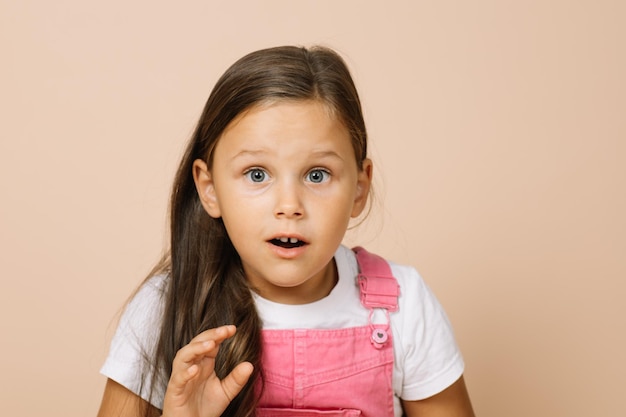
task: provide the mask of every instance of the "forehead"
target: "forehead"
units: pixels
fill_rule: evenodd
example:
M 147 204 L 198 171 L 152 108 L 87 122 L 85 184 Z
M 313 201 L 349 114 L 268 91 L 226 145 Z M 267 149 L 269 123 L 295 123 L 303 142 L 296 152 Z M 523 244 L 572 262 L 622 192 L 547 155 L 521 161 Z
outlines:
M 249 151 L 268 150 L 278 147 L 293 146 L 300 146 L 303 150 L 311 148 L 317 148 L 322 151 L 329 148 L 336 152 L 348 152 L 354 156 L 353 144 L 348 130 L 332 109 L 324 103 L 315 100 L 305 101 L 278 101 L 261 104 L 248 109 L 237 116 L 226 128 L 222 133 L 214 151 L 221 154 L 235 152 L 239 152 L 244 148 Z

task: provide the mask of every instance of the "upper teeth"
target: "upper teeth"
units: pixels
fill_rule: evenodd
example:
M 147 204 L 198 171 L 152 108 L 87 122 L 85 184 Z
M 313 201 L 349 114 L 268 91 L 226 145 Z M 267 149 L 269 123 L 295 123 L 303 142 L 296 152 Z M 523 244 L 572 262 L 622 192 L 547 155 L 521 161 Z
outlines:
M 282 237 L 278 239 L 283 243 L 287 243 L 288 242 L 293 244 L 298 242 L 298 240 L 299 239 L 295 238 Z

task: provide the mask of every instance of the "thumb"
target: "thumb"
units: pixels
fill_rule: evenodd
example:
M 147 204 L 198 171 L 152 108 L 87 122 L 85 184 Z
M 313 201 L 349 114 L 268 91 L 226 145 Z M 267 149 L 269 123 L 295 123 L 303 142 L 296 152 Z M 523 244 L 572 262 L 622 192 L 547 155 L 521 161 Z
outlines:
M 252 373 L 254 368 L 252 364 L 248 362 L 242 362 L 235 367 L 221 382 L 224 392 L 230 403 L 234 398 L 243 388 L 248 381 Z

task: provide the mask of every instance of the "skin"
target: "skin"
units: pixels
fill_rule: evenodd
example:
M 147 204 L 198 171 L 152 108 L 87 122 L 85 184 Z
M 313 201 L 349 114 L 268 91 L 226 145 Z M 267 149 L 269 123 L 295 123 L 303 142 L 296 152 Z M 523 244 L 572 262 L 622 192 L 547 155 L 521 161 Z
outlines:
M 321 103 L 308 101 L 273 104 L 255 107 L 233 121 L 223 133 L 214 151 L 213 166 L 209 169 L 202 160 L 195 161 L 194 174 L 199 195 L 209 215 L 222 218 L 229 236 L 242 260 L 244 271 L 250 283 L 263 297 L 273 301 L 288 304 L 310 303 L 326 296 L 334 286 L 337 279 L 333 257 L 344 236 L 350 219 L 359 215 L 365 206 L 371 180 L 372 164 L 368 159 L 358 168 L 348 130 Z M 272 239 L 281 238 L 299 239 L 303 246 L 288 249 L 275 245 Z
M 214 362 L 219 350 L 219 345 L 228 338 L 233 336 L 236 331 L 235 326 L 230 325 L 208 330 L 195 337 L 190 343 L 179 350 L 173 362 L 173 368 L 164 399 L 163 416 L 190 416 L 201 417 L 220 416 L 230 402 L 240 391 L 247 381 L 252 371 L 252 364 L 245 362 L 240 364 L 225 378 L 221 381 L 214 372 Z M 108 379 L 99 412 L 97 417 L 136 417 L 139 410 L 147 407 L 153 416 L 162 415 L 160 411 L 120 384 Z
M 475 417 L 463 375 L 457 381 L 443 391 L 433 396 L 423 400 L 415 401 L 410 401 L 402 400 L 402 406 L 407 417 Z
M 223 133 L 215 149 L 211 168 L 202 159 L 194 162 L 193 173 L 197 191 L 204 208 L 210 216 L 223 219 L 228 233 L 241 258 L 246 276 L 254 289 L 265 298 L 279 303 L 292 304 L 310 303 L 328 295 L 336 283 L 337 275 L 333 257 L 342 240 L 351 218 L 359 216 L 365 207 L 372 176 L 372 162 L 367 159 L 358 167 L 348 130 L 324 105 L 316 101 L 280 102 L 252 108 L 235 119 Z M 220 343 L 235 333 L 234 325 L 204 331 L 179 351 L 173 363 L 173 371 L 165 394 L 163 416 L 174 417 L 217 417 L 244 385 L 252 372 L 252 365 L 246 362 L 240 364 L 222 382 L 216 377 L 213 367 Z M 473 417 L 473 412 L 462 376 L 458 381 L 439 394 L 421 401 L 402 401 L 406 416 L 447 417 Z M 107 382 L 99 417 L 136 415 L 137 406 L 146 402 L 112 380 Z M 288 249 L 276 244 L 279 238 L 297 239 L 299 243 Z

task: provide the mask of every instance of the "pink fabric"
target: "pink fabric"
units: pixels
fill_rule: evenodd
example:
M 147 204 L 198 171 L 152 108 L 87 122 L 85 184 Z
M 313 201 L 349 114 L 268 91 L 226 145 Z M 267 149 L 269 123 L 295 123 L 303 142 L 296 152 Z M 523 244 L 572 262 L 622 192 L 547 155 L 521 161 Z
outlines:
M 257 412 L 258 417 L 354 416 L 375 417 L 394 417 L 392 380 L 393 364 L 394 359 L 391 332 L 387 330 L 388 325 L 376 326 L 371 324 L 367 326 L 341 329 L 310 329 L 262 330 L 263 350 L 262 366 L 264 372 L 263 391 Z M 371 260 L 372 255 L 358 248 L 357 258 L 363 275 L 367 276 L 367 286 L 361 288 L 363 301 L 363 292 L 375 287 L 375 301 L 379 295 L 386 297 L 384 302 L 397 309 L 397 283 L 391 275 L 388 264 L 380 258 Z
M 382 258 L 368 252 L 359 246 L 354 249 L 361 272 L 358 276 L 358 280 L 361 291 L 361 301 L 364 306 L 368 308 L 383 308 L 390 312 L 395 312 L 398 308 L 397 299 L 399 295 L 399 287 L 396 280 L 393 276 L 387 262 Z
M 258 417 L 314 417 L 318 416 L 337 417 L 354 417 L 363 416 L 359 410 L 326 410 L 328 411 L 320 410 L 288 409 L 266 408 L 256 412 Z

